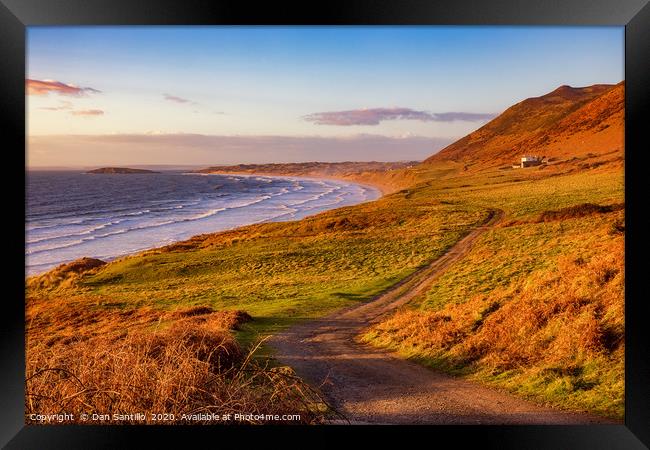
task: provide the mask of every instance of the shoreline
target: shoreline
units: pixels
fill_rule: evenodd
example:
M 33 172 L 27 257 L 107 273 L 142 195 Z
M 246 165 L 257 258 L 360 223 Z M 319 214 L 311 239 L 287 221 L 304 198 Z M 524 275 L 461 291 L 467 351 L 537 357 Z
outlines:
M 253 177 L 262 176 L 272 178 L 295 180 L 306 180 L 310 181 L 323 180 L 342 182 L 352 185 L 356 185 L 378 194 L 378 197 L 349 205 L 342 206 L 344 207 L 354 206 L 379 200 L 386 195 L 385 188 L 375 185 L 373 185 L 343 178 L 330 177 L 304 176 L 252 173 L 215 172 L 207 173 L 185 172 L 181 175 L 194 175 L 205 176 L 216 175 L 227 176 L 232 175 L 248 177 Z M 233 228 L 215 231 L 209 231 L 198 233 L 187 238 L 175 241 L 169 243 L 159 244 L 129 253 L 101 259 L 103 262 L 110 263 L 123 259 L 133 257 L 171 245 L 190 240 L 198 236 L 209 234 L 214 234 L 231 231 L 258 223 L 273 222 L 272 220 L 267 219 L 260 222 L 255 222 L 239 225 Z M 45 275 L 59 268 L 64 265 L 69 264 L 82 258 L 96 258 L 93 256 L 84 255 L 74 259 L 64 261 L 48 269 L 35 273 L 29 274 L 27 264 L 25 264 L 25 280 L 27 280 Z M 339 206 L 334 208 L 322 210 L 295 220 L 300 221 L 321 213 L 335 210 L 341 207 Z M 26 262 L 28 254 L 24 256 Z
M 288 173 L 282 174 L 266 172 L 222 172 L 217 171 L 204 173 L 198 172 L 187 172 L 183 174 L 192 175 L 200 175 L 204 176 L 215 175 L 224 175 L 222 176 L 232 175 L 250 177 L 262 176 L 271 178 L 290 179 L 303 179 L 312 181 L 319 180 L 324 180 L 342 182 L 359 185 L 367 189 L 379 191 L 380 196 L 372 201 L 378 200 L 391 193 L 388 187 L 380 184 L 373 184 L 367 181 L 363 182 L 348 178 L 332 176 L 321 176 L 313 175 L 309 176 L 295 175 Z
M 288 173 L 281 174 L 266 172 L 226 172 L 216 171 L 204 173 L 199 172 L 187 173 L 194 175 L 220 175 L 255 176 L 261 176 L 281 178 L 294 178 L 312 180 L 324 180 L 346 182 L 356 184 L 366 188 L 374 189 L 380 192 L 381 196 L 374 200 L 378 200 L 396 191 L 395 189 L 379 183 L 373 183 L 370 180 L 358 181 L 356 179 L 343 177 L 331 176 L 330 175 L 324 176 L 313 175 L 309 176 L 296 175 Z

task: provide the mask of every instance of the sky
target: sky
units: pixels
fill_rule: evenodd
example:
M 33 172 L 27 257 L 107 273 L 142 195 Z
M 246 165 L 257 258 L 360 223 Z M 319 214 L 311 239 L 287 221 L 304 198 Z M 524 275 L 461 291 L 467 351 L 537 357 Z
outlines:
M 617 83 L 624 79 L 624 27 L 490 27 L 486 26 L 314 27 L 214 27 L 125 26 L 121 27 L 29 27 L 27 35 L 27 167 L 87 167 L 105 165 L 202 165 L 283 162 L 367 160 L 390 161 L 423 159 L 488 122 L 511 105 L 526 98 L 544 95 L 561 85 L 584 86 L 599 83 Z

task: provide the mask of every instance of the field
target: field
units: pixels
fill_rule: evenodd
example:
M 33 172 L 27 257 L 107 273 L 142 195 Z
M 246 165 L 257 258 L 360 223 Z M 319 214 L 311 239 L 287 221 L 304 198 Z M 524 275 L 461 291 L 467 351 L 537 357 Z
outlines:
M 211 383 L 237 388 L 243 403 L 274 411 L 291 405 L 312 423 L 321 419 L 327 408 L 317 396 L 298 384 L 282 385 L 279 406 L 259 403 L 280 379 L 264 375 L 265 384 L 247 378 L 233 368 L 254 362 L 257 376 L 281 369 L 266 360 L 270 350 L 262 344 L 251 359 L 238 355 L 227 367 L 213 364 L 201 347 L 206 338 L 227 342 L 232 354 L 244 355 L 266 335 L 334 310 L 368 300 L 436 258 L 487 217 L 489 209 L 503 209 L 504 221 L 479 239 L 470 254 L 445 273 L 429 291 L 362 335 L 365 342 L 390 348 L 421 363 L 484 382 L 558 407 L 595 412 L 612 418 L 623 416 L 623 180 L 621 167 L 601 167 L 589 170 L 565 169 L 488 170 L 469 174 L 456 163 L 440 163 L 409 170 L 404 179 L 421 181 L 374 202 L 338 209 L 295 222 L 254 225 L 218 234 L 209 234 L 106 264 L 61 268 L 28 280 L 27 302 L 28 366 L 28 410 L 55 409 L 56 401 L 37 397 L 47 391 L 59 392 L 81 411 L 103 408 L 126 412 L 135 402 L 87 398 L 88 390 L 117 392 L 114 397 L 125 398 L 125 384 L 116 376 L 129 360 L 137 365 L 204 367 L 203 375 L 184 387 L 182 399 L 170 399 L 170 379 L 159 379 L 160 399 L 152 398 L 146 409 L 171 400 L 175 410 L 217 408 L 230 393 L 215 398 L 191 394 L 213 389 Z M 106 362 L 100 369 L 115 376 L 101 377 L 86 367 L 96 367 L 113 345 L 121 349 L 125 359 Z M 239 310 L 253 319 L 236 325 L 215 318 Z M 172 350 L 152 355 L 142 350 L 162 341 Z M 188 335 L 188 320 L 199 321 L 189 328 L 206 331 L 204 337 Z M 151 389 L 142 378 L 135 389 Z M 70 379 L 80 380 L 76 391 L 70 387 Z M 583 204 L 614 205 L 609 208 L 588 207 Z M 184 311 L 205 311 L 188 318 Z M 161 358 L 171 352 L 181 359 Z M 42 370 L 56 367 L 44 377 Z
M 469 255 L 446 272 L 427 292 L 362 336 L 365 342 L 394 349 L 404 356 L 425 364 L 508 390 L 543 403 L 569 409 L 592 411 L 610 417 L 622 418 L 624 410 L 624 249 L 623 176 L 618 170 L 597 172 L 592 170 L 533 180 L 515 180 L 490 186 L 483 174 L 464 181 L 467 186 L 448 189 L 440 182 L 440 200 L 475 205 L 488 204 L 506 211 L 506 217 L 501 224 L 478 239 Z M 610 209 L 591 205 L 613 205 Z
M 367 300 L 437 257 L 485 217 L 486 212 L 478 207 L 445 204 L 429 197 L 411 200 L 407 191 L 371 203 L 324 213 L 298 222 L 257 225 L 214 235 L 203 235 L 184 242 L 105 264 L 89 260 L 56 269 L 44 275 L 29 279 L 27 297 L 28 411 L 52 411 L 60 406 L 54 399 L 40 397 L 47 391 L 64 391 L 82 411 L 106 408 L 105 399 L 95 396 L 91 402 L 79 392 L 117 392 L 122 399 L 124 384 L 118 374 L 127 364 L 123 359 L 165 367 L 180 361 L 140 359 L 134 356 L 142 353 L 143 340 L 159 341 L 158 333 L 173 333 L 171 348 L 183 348 L 185 357 L 211 368 L 198 385 L 185 386 L 191 391 L 208 389 L 201 383 L 227 376 L 208 362 L 205 356 L 175 331 L 184 310 L 205 308 L 220 313 L 241 309 L 252 317 L 252 321 L 232 329 L 228 326 L 212 327 L 209 332 L 238 338 L 231 346 L 243 354 L 267 335 L 299 321 L 317 317 L 337 308 Z M 95 367 L 112 346 L 121 346 L 125 358 L 107 365 L 102 369 L 112 375 L 100 377 L 87 367 Z M 131 402 L 112 402 L 110 408 L 122 411 L 142 406 L 135 400 Z M 262 346 L 253 359 L 266 366 L 267 347 Z M 301 399 L 308 414 L 319 402 L 308 396 Z M 162 379 L 157 389 L 164 392 L 171 381 Z M 77 391 L 70 391 L 70 378 L 79 380 Z M 246 384 L 249 389 L 267 391 L 269 387 Z M 151 389 L 142 378 L 136 389 Z M 184 400 L 193 410 L 193 397 L 188 395 Z M 87 357 L 86 367 L 79 360 L 79 354 Z M 45 368 L 57 369 L 43 374 Z M 252 396 L 263 399 L 264 393 Z M 184 360 L 186 368 L 193 365 Z

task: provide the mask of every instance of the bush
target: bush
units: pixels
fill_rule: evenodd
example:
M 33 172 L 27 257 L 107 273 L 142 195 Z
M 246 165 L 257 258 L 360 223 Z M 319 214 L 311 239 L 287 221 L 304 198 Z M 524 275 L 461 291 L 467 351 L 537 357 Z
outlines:
M 26 414 L 52 414 L 64 412 L 75 414 L 73 422 L 96 424 L 79 420 L 81 414 L 122 414 L 145 413 L 147 423 L 152 423 L 151 414 L 174 414 L 177 420 L 185 413 L 301 414 L 301 423 L 315 423 L 324 420 L 327 407 L 318 394 L 301 381 L 289 368 L 270 368 L 253 358 L 254 348 L 248 352 L 243 351 L 227 329 L 217 327 L 209 321 L 203 323 L 179 321 L 164 329 L 155 331 L 136 331 L 112 338 L 99 337 L 49 345 L 28 341 L 27 355 Z M 136 420 L 126 419 L 121 423 L 143 423 Z M 265 420 L 250 419 L 254 424 Z

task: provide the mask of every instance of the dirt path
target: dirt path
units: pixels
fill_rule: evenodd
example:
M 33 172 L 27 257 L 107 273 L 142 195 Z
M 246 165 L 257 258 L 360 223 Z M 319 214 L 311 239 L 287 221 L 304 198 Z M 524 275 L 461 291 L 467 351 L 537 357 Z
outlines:
M 276 356 L 282 363 L 292 366 L 300 376 L 321 390 L 329 402 L 353 423 L 414 424 L 560 424 L 609 423 L 604 419 L 583 414 L 570 413 L 543 407 L 487 387 L 438 372 L 400 358 L 389 352 L 358 343 L 354 339 L 363 329 L 410 300 L 429 286 L 453 263 L 468 253 L 474 240 L 502 218 L 502 211 L 494 211 L 485 224 L 475 229 L 438 259 L 405 279 L 369 302 L 340 310 L 324 318 L 294 326 L 272 338 L 269 342 L 276 351 Z

